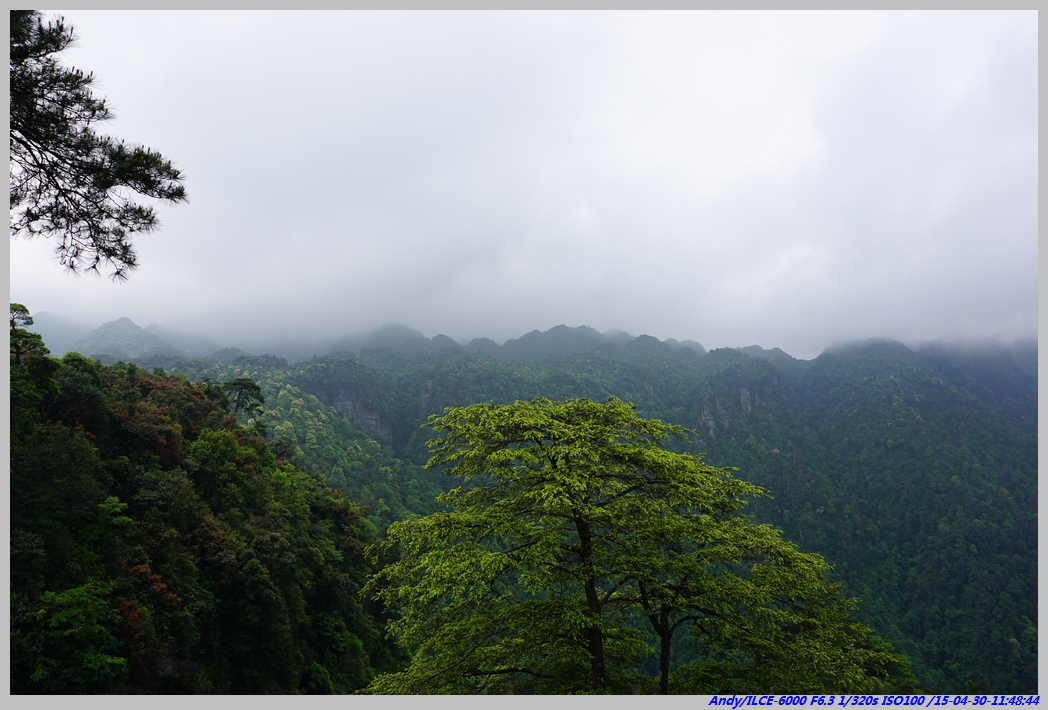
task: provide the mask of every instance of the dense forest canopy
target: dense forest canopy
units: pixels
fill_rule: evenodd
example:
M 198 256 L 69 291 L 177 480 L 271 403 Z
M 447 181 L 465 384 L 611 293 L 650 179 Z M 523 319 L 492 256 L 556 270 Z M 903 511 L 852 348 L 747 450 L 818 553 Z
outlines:
M 1037 363 L 1035 342 L 957 347 L 874 341 L 835 348 L 808 362 L 756 346 L 707 352 L 700 344 L 561 326 L 498 344 L 482 337 L 465 345 L 395 327 L 378 339 L 342 339 L 328 355 L 296 362 L 230 348 L 197 358 L 121 318 L 53 356 L 25 305 L 10 304 L 10 668 L 13 693 L 118 693 L 581 692 L 658 693 L 907 692 L 1032 694 L 1037 692 Z M 182 173 L 156 151 L 96 133 L 112 112 L 92 91 L 94 75 L 62 66 L 55 57 L 76 39 L 62 21 L 31 11 L 10 11 L 11 234 L 52 239 L 57 262 L 73 273 L 107 268 L 118 282 L 138 265 L 132 237 L 158 228 L 157 213 L 141 197 L 177 204 L 187 201 Z
M 246 379 L 258 385 L 261 406 L 238 417 L 284 467 L 297 460 L 310 479 L 344 493 L 368 542 L 378 541 L 395 522 L 448 510 L 437 498 L 455 485 L 439 468 L 427 468 L 429 432 L 421 425 L 450 406 L 583 397 L 599 402 L 613 396 L 635 405 L 640 416 L 693 430 L 688 441 L 667 440 L 669 452 L 701 455 L 710 466 L 735 468 L 734 476 L 764 488 L 770 496 L 753 499 L 747 509 L 757 523 L 781 527 L 785 539 L 827 560 L 829 581 L 844 584 L 844 595 L 860 599 L 854 615 L 911 661 L 917 687 L 943 692 L 1036 692 L 1036 472 L 1037 412 L 1036 345 L 911 349 L 890 341 L 875 341 L 829 352 L 812 361 L 798 361 L 777 350 L 702 350 L 647 338 L 591 343 L 587 329 L 574 342 L 566 328 L 548 339 L 532 335 L 526 360 L 489 344 L 487 351 L 427 340 L 325 356 L 293 364 L 280 358 L 225 351 L 212 358 L 140 357 L 136 376 L 173 378 L 219 402 L 228 401 L 221 384 Z M 87 418 L 62 423 L 81 438 L 114 415 L 97 413 L 106 399 L 77 372 L 127 370 L 125 363 L 104 364 L 67 354 L 72 367 L 50 358 L 24 357 L 27 375 L 14 380 L 13 396 L 30 385 L 35 397 L 57 397 L 53 405 L 32 407 L 53 429 L 59 401 Z M 204 451 L 180 442 L 157 454 L 157 464 L 193 474 Z M 201 489 L 204 505 L 225 506 L 215 489 Z M 392 669 L 391 661 L 374 660 L 372 669 Z M 155 408 L 140 405 L 130 410 L 144 416 Z M 244 466 L 230 448 L 232 467 Z M 376 567 L 358 569 L 360 581 Z M 647 670 L 657 678 L 657 663 Z
M 358 594 L 372 568 L 363 552 L 376 538 L 354 502 L 304 467 L 298 452 L 267 444 L 256 427 L 237 419 L 221 386 L 122 362 L 106 366 L 73 352 L 57 360 L 23 339 L 17 360 L 13 335 L 11 371 L 11 691 L 17 693 L 211 692 L 216 693 L 344 693 L 366 685 L 378 672 L 396 668 L 405 654 L 384 639 L 385 612 Z
M 634 407 L 612 397 L 599 404 L 584 398 L 555 402 L 547 400 L 450 408 L 427 424 L 436 432 L 429 467 L 443 467 L 463 484 L 442 496 L 450 511 L 393 524 L 379 549 L 400 551 L 400 558 L 378 572 L 369 584 L 402 616 L 390 628 L 415 651 L 405 672 L 380 676 L 368 687 L 372 692 L 659 693 L 894 693 L 914 690 L 907 662 L 850 616 L 853 600 L 842 599 L 824 575 L 828 565 L 817 555 L 801 553 L 772 527 L 752 523 L 742 512 L 748 500 L 765 492 L 687 454 L 674 454 L 661 447 L 670 436 L 686 440 L 685 430 L 636 417 Z

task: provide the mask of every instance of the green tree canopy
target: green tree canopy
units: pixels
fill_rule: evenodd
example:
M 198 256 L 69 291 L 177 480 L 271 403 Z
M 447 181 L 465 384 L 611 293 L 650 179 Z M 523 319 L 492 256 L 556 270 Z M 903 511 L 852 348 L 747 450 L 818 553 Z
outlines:
M 327 488 L 318 475 L 276 457 L 261 437 L 236 421 L 214 381 L 198 387 L 185 377 L 121 362 L 106 366 L 71 351 L 60 360 L 31 354 L 11 364 L 10 471 L 10 673 L 12 693 L 346 693 L 366 686 L 378 670 L 402 667 L 405 653 L 382 638 L 385 616 L 380 604 L 362 605 L 356 594 L 370 571 L 362 552 L 375 539 L 358 506 L 341 493 Z M 12 308 L 12 322 L 28 326 L 28 311 Z
M 155 151 L 96 134 L 93 125 L 113 117 L 105 101 L 92 95 L 93 74 L 60 66 L 54 55 L 69 47 L 76 39 L 72 28 L 66 28 L 61 18 L 46 22 L 38 11 L 10 11 L 10 198 L 12 235 L 57 237 L 56 253 L 61 264 L 76 273 L 84 269 L 98 272 L 100 265 L 112 266 L 112 278 L 122 281 L 137 264 L 130 238 L 134 233 L 151 231 L 159 225 L 155 211 L 130 199 L 135 194 L 177 203 L 187 201 L 180 171 Z
M 632 405 L 613 398 L 599 404 L 584 398 L 555 403 L 547 400 L 449 409 L 428 424 L 442 435 L 430 443 L 433 455 L 428 465 L 464 479 L 464 485 L 441 497 L 450 511 L 394 524 L 372 555 L 399 551 L 400 558 L 372 577 L 367 590 L 403 614 L 390 628 L 415 654 L 409 670 L 376 678 L 371 692 L 727 692 L 746 689 L 780 693 L 871 689 L 877 676 L 905 668 L 887 652 L 872 649 L 865 628 L 850 618 L 849 605 L 825 579 L 826 563 L 817 555 L 801 553 L 769 526 L 754 524 L 740 512 L 748 499 L 764 491 L 692 456 L 667 452 L 661 445 L 670 436 L 685 438 L 685 429 L 637 418 Z M 693 661 L 669 677 L 676 632 L 688 630 Z M 648 678 L 639 669 L 652 653 L 659 654 L 658 678 Z M 656 638 L 657 653 L 645 642 Z
M 222 389 L 229 397 L 231 402 L 234 406 L 234 413 L 239 413 L 242 409 L 246 410 L 259 407 L 265 402 L 260 386 L 248 377 L 239 377 L 235 379 L 222 384 Z
M 25 327 L 33 325 L 33 320 L 27 308 L 23 304 L 10 303 L 10 354 L 12 363 L 20 363 L 26 354 L 47 355 L 50 351 L 44 344 L 42 337 L 38 334 L 28 331 Z

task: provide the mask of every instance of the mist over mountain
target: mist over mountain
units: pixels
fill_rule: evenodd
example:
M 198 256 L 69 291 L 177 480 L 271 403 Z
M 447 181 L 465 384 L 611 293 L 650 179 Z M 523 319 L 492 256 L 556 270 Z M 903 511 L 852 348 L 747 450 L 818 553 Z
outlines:
M 193 338 L 122 318 L 99 326 L 75 345 L 104 362 L 134 362 L 145 371 L 178 373 L 196 381 L 223 382 L 248 377 L 259 385 L 266 402 L 257 415 L 270 440 L 355 500 L 375 534 L 404 517 L 436 512 L 436 498 L 450 483 L 437 471 L 427 470 L 427 418 L 451 407 L 532 399 L 617 398 L 633 403 L 642 415 L 693 431 L 690 441 L 673 444 L 766 489 L 771 496 L 750 503 L 754 519 L 780 528 L 787 539 L 826 558 L 848 594 L 860 597 L 859 617 L 909 659 L 923 688 L 961 694 L 972 684 L 1001 692 L 1034 692 L 1036 675 L 1037 561 L 1037 341 L 1032 339 L 1003 342 L 987 337 L 910 343 L 878 338 L 835 344 L 813 360 L 797 359 L 778 347 L 704 348 L 699 343 L 562 325 L 499 342 L 481 337 L 462 344 L 443 334 L 427 337 L 417 329 L 397 324 L 320 343 L 279 343 L 256 350 L 230 345 L 199 358 L 156 335 L 162 333 L 185 346 Z
M 289 436 L 332 485 L 342 487 L 372 511 L 369 519 L 380 529 L 408 515 L 433 512 L 426 500 L 448 483 L 416 469 L 426 461 L 427 417 L 451 407 L 487 402 L 585 397 L 598 401 L 613 396 L 633 403 L 644 416 L 683 426 L 695 433 L 684 448 L 766 489 L 771 497 L 751 503 L 755 519 L 778 527 L 801 548 L 823 554 L 848 592 L 861 598 L 860 617 L 910 659 L 923 688 L 966 692 L 968 681 L 1005 692 L 1034 687 L 1036 657 L 1037 343 L 1032 340 L 1003 343 L 984 338 L 907 344 L 883 338 L 840 343 L 812 360 L 800 360 L 779 349 L 756 345 L 709 350 L 646 336 L 605 335 L 589 327 L 559 326 L 498 343 L 482 337 L 460 346 L 444 336 L 426 338 L 406 328 L 386 330 L 384 337 L 353 342 L 361 348 L 289 365 L 247 356 L 222 365 L 176 360 L 153 363 L 220 380 L 248 375 L 261 383 L 272 413 L 262 415 L 277 436 Z M 347 445 L 325 434 L 324 412 L 353 422 L 373 444 L 402 463 L 383 462 L 376 473 L 359 473 L 343 454 Z M 310 395 L 316 398 L 311 416 L 302 407 Z
M 389 561 L 364 553 L 396 523 L 439 512 L 454 481 L 430 461 L 436 418 L 458 407 L 615 398 L 679 433 L 659 446 L 730 470 L 750 487 L 744 513 L 797 549 L 822 556 L 871 643 L 906 671 L 894 681 L 862 652 L 875 681 L 847 688 L 857 694 L 1030 695 L 1039 692 L 1038 250 L 1039 32 L 1037 11 L 788 13 L 775 12 L 313 13 L 63 10 L 77 38 L 57 60 L 97 77 L 97 98 L 113 105 L 112 137 L 159 150 L 185 182 L 189 205 L 158 205 L 159 234 L 131 235 L 137 269 L 121 284 L 55 267 L 55 233 L 12 234 L 10 411 L 11 690 L 20 694 L 351 693 L 416 652 L 387 635 L 410 611 L 361 595 L 369 575 Z M 731 615 L 773 619 L 790 596 L 730 604 L 678 550 L 719 546 L 717 536 L 678 534 L 654 517 L 642 534 L 678 552 L 668 565 L 636 559 L 667 594 L 647 595 L 640 572 L 600 587 L 601 606 L 648 629 L 634 640 L 654 651 L 668 624 L 648 604 L 700 599 L 713 624 L 676 624 L 675 689 L 734 695 L 795 692 L 780 683 L 844 673 L 804 637 L 832 638 L 834 622 L 811 607 L 793 628 L 743 637 Z M 528 643 L 560 673 L 559 652 L 580 647 L 572 622 L 532 626 Z M 467 681 L 479 689 L 540 688 L 536 668 L 510 661 Z M 626 633 L 608 637 L 607 649 L 640 674 L 659 662 Z M 742 566 L 788 593 L 805 571 L 767 569 L 759 552 Z M 428 639 L 458 644 L 463 659 L 508 639 L 436 632 Z M 29 199 L 12 201 L 12 223 L 38 212 Z M 593 562 L 580 542 L 548 551 Z M 502 626 L 490 594 L 478 607 Z M 576 467 L 547 454 L 561 478 Z M 616 607 L 625 598 L 643 598 L 645 610 Z M 511 542 L 498 553 L 532 555 Z M 505 672 L 533 676 L 510 687 Z M 681 588 L 661 586 L 682 569 Z
M 222 341 L 155 324 L 142 328 L 126 317 L 106 323 L 92 330 L 90 326 L 54 313 L 45 312 L 35 316 L 34 330 L 42 335 L 54 355 L 59 356 L 70 350 L 112 359 L 147 358 L 170 356 L 206 357 L 221 350 L 226 352 L 226 358 L 239 354 L 270 354 L 294 363 L 338 353 L 356 353 L 366 349 L 386 348 L 407 353 L 438 352 L 449 350 L 483 354 L 498 360 L 553 361 L 604 348 L 639 347 L 645 342 L 657 343 L 673 351 L 688 350 L 699 355 L 707 354 L 706 348 L 695 340 L 658 339 L 648 335 L 634 336 L 621 330 L 600 331 L 585 325 L 573 327 L 562 324 L 544 331 L 534 330 L 501 343 L 487 337 L 478 337 L 466 342 L 459 342 L 444 334 L 427 337 L 419 329 L 396 323 L 387 324 L 375 329 L 336 338 L 308 339 L 262 339 L 257 337 Z M 1036 338 L 997 339 L 987 336 L 970 337 L 906 342 L 904 346 L 913 351 L 968 351 L 973 353 L 1014 351 L 1028 370 L 1036 373 Z M 755 344 L 735 349 L 754 357 L 770 361 L 787 373 L 797 374 L 799 364 L 809 361 L 794 357 L 778 347 L 767 348 Z M 823 352 L 842 353 L 877 342 L 899 342 L 892 339 L 870 338 L 834 341 Z
M 33 314 L 34 323 L 31 330 L 40 334 L 54 356 L 60 356 L 71 349 L 73 345 L 84 338 L 94 329 L 94 325 L 51 312 L 45 311 Z
M 181 350 L 194 357 L 201 357 L 213 353 L 222 347 L 213 340 L 195 335 L 187 334 L 156 324 L 145 326 L 144 331 Z
M 175 347 L 159 337 L 134 324 L 128 317 L 123 318 L 103 324 L 81 339 L 72 344 L 71 350 L 97 358 L 134 359 L 138 360 L 161 357 L 177 357 L 189 355 L 186 351 Z
M 633 336 L 621 330 L 602 332 L 587 326 L 570 327 L 562 324 L 545 331 L 535 330 L 500 344 L 489 338 L 476 338 L 462 345 L 443 333 L 427 338 L 420 330 L 400 324 L 387 324 L 377 329 L 336 339 L 292 341 L 288 340 L 254 341 L 243 347 L 232 345 L 222 347 L 214 340 L 197 336 L 155 324 L 142 328 L 126 317 L 106 323 L 74 340 L 86 328 L 80 325 L 63 330 L 58 326 L 66 321 L 53 316 L 44 319 L 47 337 L 54 335 L 61 345 L 52 351 L 58 356 L 72 349 L 108 361 L 116 359 L 149 359 L 184 356 L 223 359 L 239 354 L 267 353 L 295 363 L 326 355 L 384 348 L 411 354 L 450 351 L 481 353 L 500 360 L 552 361 L 568 359 L 599 348 L 641 347 L 645 343 L 655 343 L 671 351 L 688 350 L 702 356 L 707 352 L 701 344 L 692 340 L 678 341 L 673 338 L 661 341 L 649 335 Z

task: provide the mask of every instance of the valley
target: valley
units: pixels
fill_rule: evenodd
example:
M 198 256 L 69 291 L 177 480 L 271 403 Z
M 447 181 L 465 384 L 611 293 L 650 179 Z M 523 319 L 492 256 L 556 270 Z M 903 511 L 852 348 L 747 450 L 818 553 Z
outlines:
M 1004 346 L 991 341 L 963 347 L 936 343 L 913 349 L 892 341 L 871 341 L 839 347 L 807 361 L 757 346 L 707 351 L 699 345 L 561 326 L 500 344 L 479 339 L 462 346 L 443 336 L 429 339 L 407 329 L 386 332 L 380 341 L 297 362 L 227 350 L 210 357 L 175 356 L 161 348 L 135 360 L 139 367 L 222 383 L 245 376 L 258 383 L 265 400 L 257 418 L 274 448 L 295 453 L 303 465 L 358 504 L 373 534 L 379 537 L 392 522 L 438 511 L 436 497 L 451 485 L 439 471 L 427 469 L 426 420 L 448 408 L 483 402 L 506 404 L 519 400 L 615 397 L 635 404 L 640 415 L 689 428 L 695 435 L 676 446 L 767 490 L 771 497 L 754 500 L 748 509 L 755 519 L 778 527 L 803 550 L 823 555 L 848 594 L 862 599 L 856 615 L 911 661 L 919 686 L 939 692 L 1037 692 L 1037 350 L 1034 342 Z M 120 360 L 119 353 L 89 353 L 103 362 Z

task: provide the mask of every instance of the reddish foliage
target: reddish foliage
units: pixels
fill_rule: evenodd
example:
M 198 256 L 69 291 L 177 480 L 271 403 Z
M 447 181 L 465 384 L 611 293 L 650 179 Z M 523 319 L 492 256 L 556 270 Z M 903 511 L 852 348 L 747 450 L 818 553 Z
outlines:
M 81 433 L 89 439 L 94 440 L 97 438 L 96 435 L 86 430 L 82 424 L 77 424 L 73 429 L 73 431 Z
M 133 567 L 126 567 L 125 571 L 132 577 L 148 583 L 159 597 L 164 600 L 178 602 L 182 601 L 180 597 L 168 590 L 167 584 L 162 582 L 160 576 L 153 573 L 147 562 Z
M 131 404 L 121 402 L 114 405 L 113 410 L 117 417 L 119 429 L 143 441 L 161 457 L 161 461 L 169 466 L 179 460 L 182 437 L 180 424 L 172 420 L 165 408 L 153 406 L 146 402 L 138 402 Z
M 146 633 L 142 610 L 134 597 L 120 605 L 121 622 L 120 626 L 132 656 L 141 656 L 146 652 L 146 646 L 144 640 Z

